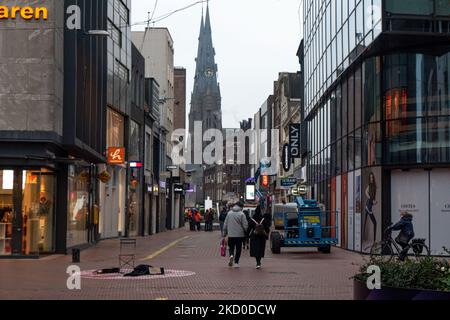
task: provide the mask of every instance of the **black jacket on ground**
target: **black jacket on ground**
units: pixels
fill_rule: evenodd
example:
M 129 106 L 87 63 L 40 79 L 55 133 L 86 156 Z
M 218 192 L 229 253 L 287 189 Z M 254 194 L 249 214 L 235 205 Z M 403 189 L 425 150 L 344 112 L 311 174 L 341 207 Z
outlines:
M 263 218 L 264 218 L 263 224 L 267 235 L 266 236 L 262 235 L 255 235 L 255 230 L 256 224 L 251 218 L 249 223 L 250 245 L 250 257 L 259 257 L 263 258 L 265 255 L 266 242 L 268 238 L 270 232 L 271 222 L 271 214 L 264 214 L 264 216 L 255 213 L 253 218 L 256 222 L 260 223 Z

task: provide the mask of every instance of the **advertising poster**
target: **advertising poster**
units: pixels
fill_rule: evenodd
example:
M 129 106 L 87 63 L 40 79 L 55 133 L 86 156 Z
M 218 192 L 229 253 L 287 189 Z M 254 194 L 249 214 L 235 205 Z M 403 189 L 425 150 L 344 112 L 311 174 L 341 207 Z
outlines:
M 430 188 L 431 192 L 430 206 L 431 210 L 430 220 L 431 228 L 431 247 L 430 245 L 431 254 L 444 255 L 443 247 L 450 249 L 450 233 L 449 229 L 450 225 L 450 170 L 446 169 L 434 170 L 430 172 L 431 176 L 431 184 Z
M 420 238 L 427 239 L 427 245 L 430 246 L 430 234 L 429 230 L 430 226 L 429 201 L 429 172 L 422 170 L 416 170 L 406 171 L 396 170 L 391 172 L 391 222 L 395 223 L 399 221 L 401 212 L 405 211 L 413 215 L 413 223 L 415 238 Z M 393 238 L 397 236 L 398 232 L 393 232 Z
M 355 173 L 354 196 L 355 203 L 354 212 L 355 210 L 354 219 L 355 236 L 354 241 L 355 245 L 354 246 L 356 251 L 361 251 L 361 246 L 362 242 L 361 237 L 361 170 L 356 170 Z
M 382 223 L 381 208 L 382 210 L 381 202 L 382 192 L 381 188 L 382 184 L 381 177 L 381 167 L 373 167 L 362 170 L 361 194 L 362 192 L 361 201 L 361 216 L 362 232 L 361 230 L 362 238 L 362 252 L 370 252 L 371 249 L 374 243 L 381 240 L 382 236 Z
M 251 185 L 253 184 L 249 185 L 246 185 L 246 198 L 245 196 L 246 201 L 254 201 L 255 199 L 255 185 Z
M 343 174 L 341 177 L 341 233 L 341 247 L 346 249 L 347 245 L 347 232 L 348 234 L 347 225 L 347 174 Z
M 347 245 L 347 249 L 352 250 L 354 250 L 354 172 L 350 172 L 352 173 L 348 173 L 348 177 L 347 182 L 348 182 L 347 195 L 348 200 L 347 203 L 348 203 L 347 208 L 348 208 L 347 215 L 348 231 L 347 238 L 348 240 Z
M 337 225 L 337 230 L 338 246 L 341 246 L 341 220 L 341 177 L 339 176 L 337 177 L 336 178 L 336 202 L 337 222 L 336 227 Z

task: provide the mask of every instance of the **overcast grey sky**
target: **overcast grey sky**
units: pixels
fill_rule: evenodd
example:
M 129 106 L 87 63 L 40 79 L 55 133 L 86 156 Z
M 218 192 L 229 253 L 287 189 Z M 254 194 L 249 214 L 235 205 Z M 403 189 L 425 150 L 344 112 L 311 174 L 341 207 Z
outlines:
M 296 53 L 300 40 L 300 27 L 299 8 L 300 0 L 210 0 L 210 11 L 212 23 L 213 39 L 216 52 L 216 60 L 219 70 L 219 79 L 222 95 L 223 126 L 230 128 L 239 126 L 239 121 L 253 116 L 273 90 L 273 82 L 278 78 L 278 72 L 295 72 L 299 70 L 298 61 Z M 191 8 L 173 15 L 167 19 L 154 25 L 168 28 L 175 42 L 175 65 L 185 67 L 187 71 L 187 100 L 189 110 L 195 69 L 195 58 L 197 51 L 202 9 L 203 5 L 199 4 Z M 142 22 L 148 19 L 148 12 L 153 10 L 156 0 L 132 0 L 132 23 Z M 154 17 L 158 17 L 196 2 L 198 0 L 159 0 Z M 145 25 L 133 26 L 133 30 L 143 30 Z

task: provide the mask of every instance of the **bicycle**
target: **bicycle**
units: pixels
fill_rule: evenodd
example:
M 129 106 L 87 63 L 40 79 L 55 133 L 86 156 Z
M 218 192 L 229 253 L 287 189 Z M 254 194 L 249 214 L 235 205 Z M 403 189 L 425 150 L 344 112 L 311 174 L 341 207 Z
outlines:
M 370 254 L 371 258 L 380 257 L 387 262 L 391 261 L 396 255 L 400 260 L 401 258 L 400 253 L 404 250 L 392 237 L 392 232 L 389 228 L 385 230 L 386 240 L 381 241 L 374 244 L 371 249 Z M 430 250 L 425 243 L 426 239 L 412 239 L 405 248 L 407 257 L 411 248 L 415 258 L 421 258 L 425 256 L 430 256 Z

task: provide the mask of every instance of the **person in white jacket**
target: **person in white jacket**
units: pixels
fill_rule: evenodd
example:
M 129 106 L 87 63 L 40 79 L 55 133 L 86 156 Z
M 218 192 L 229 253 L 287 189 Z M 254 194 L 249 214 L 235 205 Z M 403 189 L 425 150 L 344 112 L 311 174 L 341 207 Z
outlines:
M 224 236 L 228 238 L 229 253 L 230 257 L 228 266 L 231 267 L 239 268 L 239 262 L 241 254 L 243 241 L 244 241 L 248 227 L 248 222 L 245 215 L 242 210 L 243 205 L 239 202 L 234 205 L 232 209 L 227 215 L 224 224 Z

